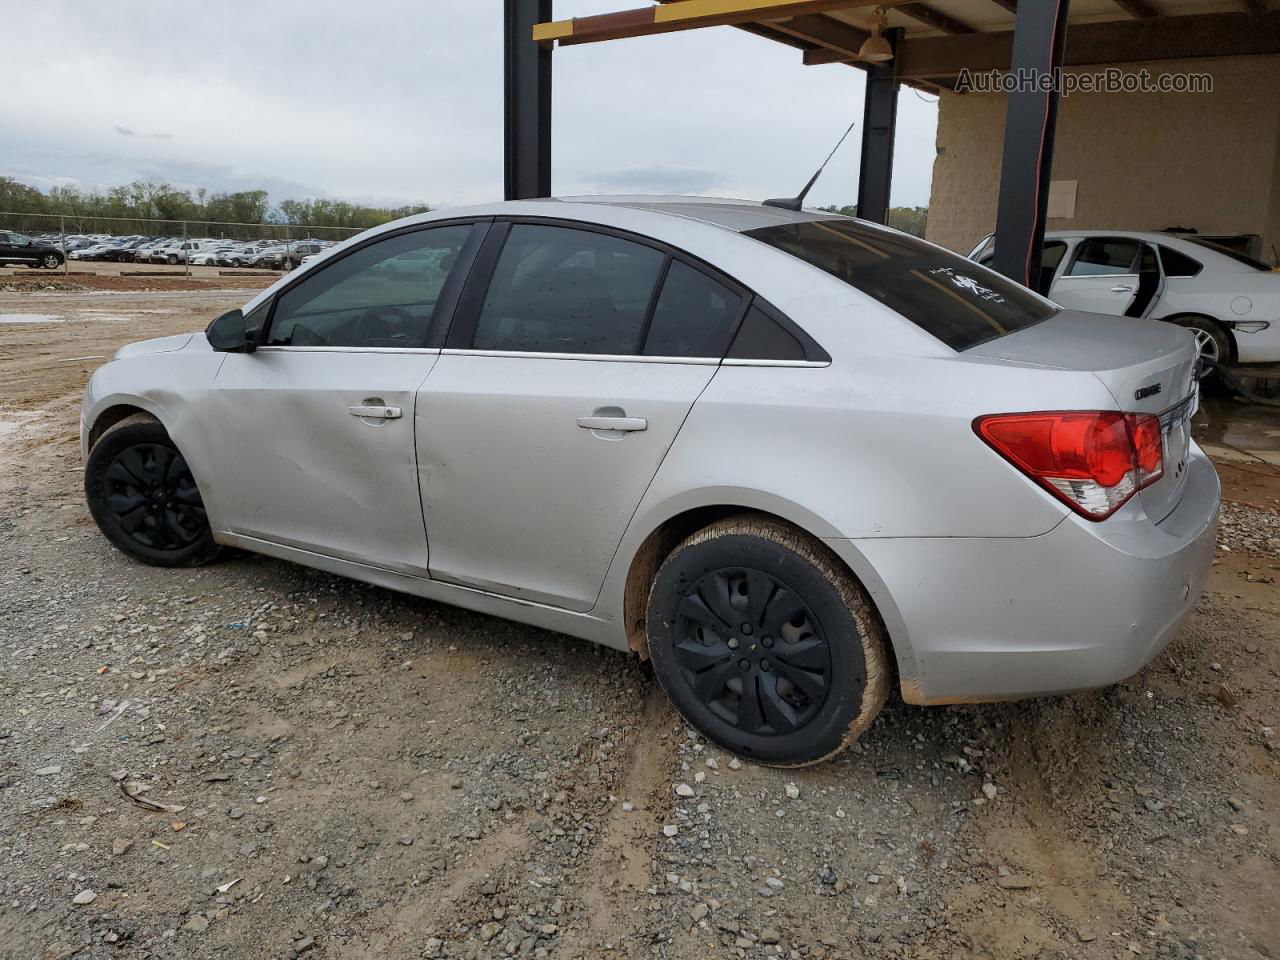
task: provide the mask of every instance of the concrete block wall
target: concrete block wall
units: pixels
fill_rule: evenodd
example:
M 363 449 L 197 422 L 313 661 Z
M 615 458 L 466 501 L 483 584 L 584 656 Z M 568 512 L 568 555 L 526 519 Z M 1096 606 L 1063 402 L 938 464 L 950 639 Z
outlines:
M 1060 101 L 1052 179 L 1079 181 L 1074 218 L 1050 218 L 1047 229 L 1102 228 L 1156 230 L 1173 225 L 1193 227 L 1203 233 L 1254 233 L 1262 235 L 1267 260 L 1273 244 L 1280 248 L 1280 55 L 1124 65 L 1127 72 L 1145 67 L 1152 73 L 1201 72 L 1213 74 L 1213 92 L 1196 94 L 1073 94 Z M 943 94 L 939 106 L 937 145 L 927 231 L 929 239 L 963 253 L 994 228 L 1005 115 L 1005 97 L 1000 94 Z

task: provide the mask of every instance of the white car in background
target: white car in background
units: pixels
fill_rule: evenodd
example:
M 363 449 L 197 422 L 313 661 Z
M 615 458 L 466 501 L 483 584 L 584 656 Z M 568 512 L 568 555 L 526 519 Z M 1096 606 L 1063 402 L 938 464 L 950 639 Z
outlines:
M 1203 358 L 1228 364 L 1280 363 L 1280 271 L 1262 262 L 1198 237 L 1149 232 L 1095 230 L 1045 232 L 1039 292 L 1068 309 L 1120 316 L 1143 317 L 1176 323 L 1195 331 Z M 970 252 L 969 258 L 987 266 L 993 256 L 993 237 L 988 236 Z

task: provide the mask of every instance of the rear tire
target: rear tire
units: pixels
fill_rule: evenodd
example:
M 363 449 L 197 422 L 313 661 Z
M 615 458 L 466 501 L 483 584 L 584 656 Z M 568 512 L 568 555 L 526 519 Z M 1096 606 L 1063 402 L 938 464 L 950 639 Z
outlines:
M 167 567 L 192 567 L 210 563 L 218 553 L 196 483 L 182 455 L 160 422 L 146 414 L 137 414 L 120 421 L 102 434 L 90 451 L 85 471 L 86 499 L 97 526 L 114 546 L 135 560 L 151 565 Z
M 658 681 L 684 718 L 714 743 L 757 764 L 799 766 L 818 762 L 839 753 L 871 725 L 887 698 L 891 673 L 884 630 L 864 589 L 823 544 L 774 519 L 746 513 L 722 520 L 688 537 L 666 558 L 651 587 L 647 615 L 649 651 Z

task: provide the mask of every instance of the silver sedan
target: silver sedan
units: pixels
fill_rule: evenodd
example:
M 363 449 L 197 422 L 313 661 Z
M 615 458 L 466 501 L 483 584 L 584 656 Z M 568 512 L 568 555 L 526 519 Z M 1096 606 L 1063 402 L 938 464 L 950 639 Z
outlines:
M 211 562 L 225 544 L 584 638 L 651 658 L 658 681 L 691 724 L 728 750 L 767 764 L 802 764 L 833 755 L 870 726 L 893 686 L 915 705 L 1020 697 L 1110 684 L 1138 670 L 1173 637 L 1201 594 L 1211 562 L 1220 488 L 1212 465 L 1188 435 L 1197 399 L 1193 334 L 1167 324 L 1070 312 L 972 262 L 910 236 L 857 220 L 736 201 L 678 198 L 568 198 L 437 212 L 395 222 L 341 243 L 199 333 L 131 344 L 92 376 L 81 412 L 87 500 L 104 535 L 130 558 L 176 568 Z

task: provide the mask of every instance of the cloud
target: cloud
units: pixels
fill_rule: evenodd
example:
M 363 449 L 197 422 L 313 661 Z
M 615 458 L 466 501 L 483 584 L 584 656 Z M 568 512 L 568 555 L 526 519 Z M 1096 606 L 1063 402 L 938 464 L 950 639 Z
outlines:
M 326 196 L 362 202 L 456 205 L 501 199 L 503 179 L 503 92 L 502 3 L 467 0 L 380 0 L 377 18 L 349 0 L 220 0 L 215 4 L 175 4 L 159 18 L 144 0 L 114 0 L 109 4 L 47 0 L 6 10 L 5 29 L 14 36 L 58 36 L 57 45 L 10 44 L 5 53 L 6 95 L 0 99 L 0 173 L 45 181 L 116 184 L 147 176 L 217 191 L 264 187 L 276 202 L 289 197 Z M 557 49 L 553 56 L 553 191 L 562 195 L 593 192 L 674 192 L 763 198 L 795 193 L 862 105 L 863 73 L 846 66 L 803 67 L 798 50 L 726 27 Z M 899 103 L 893 203 L 927 203 L 933 159 L 936 107 L 904 94 Z M 855 135 L 838 154 L 809 198 L 815 204 L 854 202 L 859 154 Z M 634 0 L 556 0 L 557 18 L 620 10 Z M 127 105 L 128 121 L 113 124 L 101 118 L 119 115 Z M 267 50 L 253 38 L 271 37 Z
M 595 186 L 606 191 L 670 194 L 705 194 L 725 182 L 724 175 L 711 170 L 657 165 L 602 171 L 598 173 L 583 175 Z
M 113 126 L 114 131 L 122 136 L 158 139 L 170 139 L 173 135 L 167 132 L 147 133 L 139 133 L 130 128 L 118 125 Z

